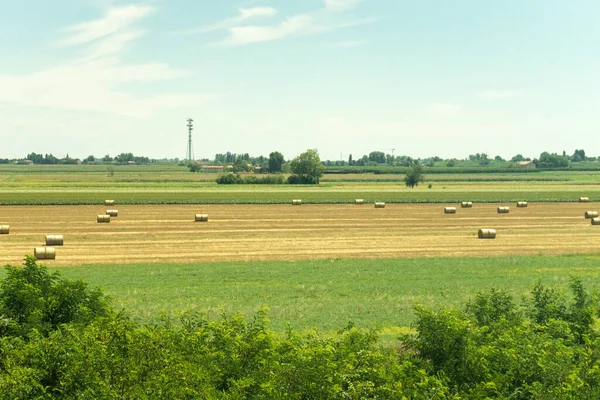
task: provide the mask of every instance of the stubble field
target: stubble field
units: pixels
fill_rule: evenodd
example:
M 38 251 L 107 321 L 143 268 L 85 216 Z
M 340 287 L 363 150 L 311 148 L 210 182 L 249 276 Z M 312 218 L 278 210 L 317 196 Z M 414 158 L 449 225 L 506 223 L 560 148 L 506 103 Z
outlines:
M 383 209 L 374 209 L 373 204 L 357 205 L 342 204 L 334 205 L 135 205 L 117 206 L 120 215 L 107 224 L 96 223 L 96 215 L 105 213 L 105 206 L 5 206 L 0 209 L 0 224 L 11 224 L 10 235 L 0 235 L 0 264 L 19 264 L 25 254 L 32 254 L 34 247 L 43 246 L 45 234 L 63 234 L 66 245 L 57 248 L 57 259 L 45 261 L 48 265 L 124 264 L 135 263 L 184 263 L 246 261 L 285 261 L 346 258 L 365 259 L 439 257 L 472 257 L 545 254 L 596 254 L 600 235 L 600 226 L 592 226 L 584 216 L 585 211 L 598 209 L 597 203 L 530 203 L 528 208 L 518 208 L 513 204 L 498 204 L 474 204 L 473 209 L 462 209 L 458 204 L 456 214 L 443 214 L 444 204 L 389 204 Z M 477 239 L 478 228 L 494 228 L 499 236 L 494 240 Z M 194 222 L 194 213 L 208 213 L 210 222 Z M 510 214 L 497 214 L 496 209 L 500 205 L 511 206 Z

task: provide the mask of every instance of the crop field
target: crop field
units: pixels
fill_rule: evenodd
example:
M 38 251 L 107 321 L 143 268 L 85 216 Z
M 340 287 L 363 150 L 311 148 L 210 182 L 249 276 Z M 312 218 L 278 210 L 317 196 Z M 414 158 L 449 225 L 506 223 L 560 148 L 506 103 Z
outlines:
M 189 173 L 187 168 L 173 165 L 114 166 L 114 176 L 108 176 L 105 166 L 90 165 L 72 166 L 22 166 L 6 165 L 0 167 L 0 205 L 89 205 L 98 204 L 106 198 L 117 198 L 120 204 L 286 204 L 293 198 L 301 198 L 305 203 L 320 204 L 349 204 L 356 198 L 363 198 L 368 202 L 383 201 L 389 203 L 439 203 L 469 201 L 490 203 L 526 200 L 540 202 L 574 202 L 582 195 L 594 200 L 600 199 L 600 172 L 563 171 L 559 172 L 550 171 L 522 173 L 464 173 L 425 174 L 425 182 L 417 188 L 409 189 L 403 186 L 403 175 L 381 174 L 330 174 L 324 176 L 320 185 L 216 185 L 217 174 Z
M 358 205 L 204 205 L 125 205 L 117 206 L 120 215 L 106 224 L 96 223 L 96 215 L 105 213 L 105 206 L 4 206 L 0 208 L 0 224 L 11 225 L 10 235 L 0 235 L 0 263 L 19 264 L 25 254 L 32 254 L 34 247 L 43 245 L 45 234 L 62 234 L 65 238 L 65 246 L 57 248 L 57 260 L 47 262 L 51 265 L 253 261 L 359 258 L 363 259 L 392 258 L 492 256 L 545 254 L 583 254 L 596 252 L 600 236 L 600 226 L 592 226 L 589 219 L 584 218 L 585 211 L 599 209 L 598 203 L 530 203 L 528 208 L 518 208 L 512 203 L 510 214 L 497 214 L 496 209 L 500 204 L 475 204 L 472 209 L 457 208 L 457 214 L 443 214 L 443 204 L 389 204 L 383 209 L 375 209 L 372 204 Z M 477 239 L 477 231 L 481 228 L 497 229 L 498 237 L 493 240 Z M 195 213 L 208 213 L 209 222 L 194 222 Z

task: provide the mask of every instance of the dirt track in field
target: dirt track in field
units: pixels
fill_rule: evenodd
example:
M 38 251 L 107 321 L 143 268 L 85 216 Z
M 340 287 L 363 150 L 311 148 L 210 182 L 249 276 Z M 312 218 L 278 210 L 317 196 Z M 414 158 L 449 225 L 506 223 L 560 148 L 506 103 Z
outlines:
M 597 253 L 600 240 L 600 226 L 594 226 L 583 216 L 586 210 L 600 210 L 600 205 L 592 203 L 530 203 L 528 208 L 517 208 L 515 204 L 474 204 L 472 209 L 463 209 L 457 204 L 457 214 L 443 214 L 444 204 L 389 204 L 383 209 L 374 209 L 373 204 L 359 205 L 215 205 L 115 206 L 120 215 L 107 224 L 96 223 L 96 215 L 103 214 L 106 206 L 0 206 L 0 224 L 11 225 L 10 235 L 0 235 L 0 264 L 20 264 L 25 254 L 32 254 L 35 247 L 44 245 L 45 234 L 63 234 L 65 239 L 64 247 L 56 247 L 57 259 L 43 261 L 48 265 L 117 264 L 159 262 L 189 262 L 310 259 L 469 256 Z M 498 236 L 494 241 L 477 239 L 478 228 L 495 228 Z M 209 223 L 194 222 L 194 213 L 209 213 Z M 497 214 L 496 209 L 500 205 L 510 205 L 510 214 Z

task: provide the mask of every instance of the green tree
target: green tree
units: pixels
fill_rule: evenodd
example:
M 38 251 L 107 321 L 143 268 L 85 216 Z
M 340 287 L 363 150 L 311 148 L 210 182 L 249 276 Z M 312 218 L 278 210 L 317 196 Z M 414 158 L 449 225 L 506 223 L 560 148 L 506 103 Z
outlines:
M 282 172 L 282 167 L 285 161 L 284 156 L 279 152 L 271 152 L 269 156 L 268 163 L 269 172 L 272 173 Z
M 4 321 L 3 326 L 0 330 L 0 336 L 26 336 L 34 330 L 44 335 L 48 335 L 52 331 L 56 330 L 60 325 L 70 323 L 86 323 L 99 316 L 108 315 L 110 310 L 108 301 L 99 290 L 90 290 L 84 281 L 74 281 L 62 279 L 58 273 L 50 274 L 45 267 L 39 266 L 33 256 L 26 256 L 23 268 L 7 266 L 5 279 L 0 283 L 0 315 Z
M 325 170 L 325 166 L 321 162 L 317 149 L 309 149 L 293 159 L 290 166 L 291 166 L 292 175 L 288 178 L 288 182 L 294 184 L 318 184 Z
M 414 163 L 411 168 L 411 169 L 406 175 L 404 180 L 406 187 L 414 188 L 416 186 L 420 183 L 424 182 L 423 167 L 418 163 Z
M 383 164 L 386 163 L 386 154 L 380 151 L 374 151 L 369 154 L 368 159 L 368 160 L 379 164 Z
M 201 165 L 195 162 L 189 162 L 188 165 L 187 165 L 190 171 L 191 172 L 195 173 L 201 171 L 202 167 Z
M 233 165 L 233 172 L 237 173 L 240 172 L 248 172 L 250 171 L 252 167 L 241 157 L 236 160 L 236 161 Z

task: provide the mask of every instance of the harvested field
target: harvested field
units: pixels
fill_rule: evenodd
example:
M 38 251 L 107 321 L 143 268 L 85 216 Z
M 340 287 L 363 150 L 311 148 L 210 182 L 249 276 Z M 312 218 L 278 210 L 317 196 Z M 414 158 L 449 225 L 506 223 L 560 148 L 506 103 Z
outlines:
M 431 218 L 440 214 L 440 204 L 387 204 L 385 209 L 357 208 L 353 205 L 306 205 L 300 208 L 288 205 L 206 205 L 201 209 L 212 217 L 208 224 L 196 224 L 191 216 L 199 210 L 195 205 L 120 206 L 122 216 L 108 224 L 98 224 L 95 219 L 103 206 L 0 206 L 0 220 L 11 226 L 11 234 L 0 236 L 0 264 L 20 264 L 25 254 L 31 253 L 33 247 L 40 244 L 40 234 L 59 232 L 70 238 L 56 261 L 48 261 L 48 265 L 64 265 L 187 262 L 361 258 L 444 257 L 588 253 L 597 247 L 600 231 L 580 216 L 590 208 L 590 204 L 568 203 L 529 203 L 529 208 L 516 210 L 508 215 L 497 215 L 498 204 L 479 204 L 471 209 L 459 209 L 452 218 Z M 477 232 L 482 227 L 496 229 L 499 237 L 492 241 L 477 240 Z

